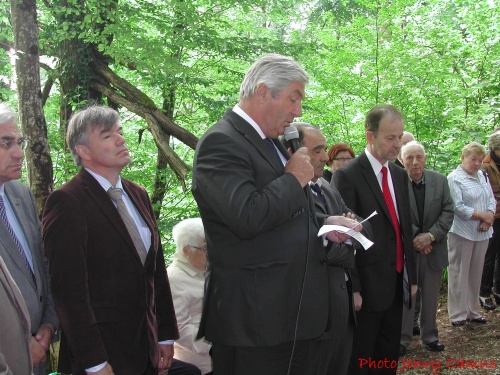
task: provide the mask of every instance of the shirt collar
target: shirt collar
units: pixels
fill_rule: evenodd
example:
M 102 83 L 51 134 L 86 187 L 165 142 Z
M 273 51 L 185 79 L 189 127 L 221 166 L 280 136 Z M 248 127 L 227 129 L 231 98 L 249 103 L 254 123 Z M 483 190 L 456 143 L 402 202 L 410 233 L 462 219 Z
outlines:
M 316 184 L 321 188 L 322 187 L 322 183 L 321 178 L 318 178 L 315 182 L 311 181 L 308 182 L 309 185 Z
M 176 263 L 183 269 L 191 276 L 193 277 L 199 274 L 199 275 L 203 276 L 204 272 L 201 271 L 195 267 L 191 265 L 187 259 L 185 258 L 183 254 L 178 254 L 180 253 L 176 252 L 173 255 L 173 259 L 175 263 Z
M 122 184 L 120 175 L 119 177 L 118 175 L 118 180 L 116 186 L 112 186 L 112 185 L 107 179 L 95 172 L 90 169 L 85 167 L 84 169 L 92 175 L 106 192 L 112 187 L 114 187 L 119 188 L 123 190 Z
M 257 123 L 247 114 L 241 108 L 237 103 L 233 108 L 233 112 L 237 114 L 250 124 L 258 133 L 262 139 L 265 139 L 266 137 Z
M 372 167 L 372 168 L 376 175 L 378 175 L 381 171 L 383 166 L 385 166 L 388 170 L 388 164 L 389 162 L 387 161 L 383 164 L 380 163 L 370 152 L 367 146 L 365 149 L 365 153 Z
M 421 184 L 424 185 L 425 183 L 425 178 L 424 174 L 423 174 L 421 179 L 417 181 L 412 180 L 412 179 L 410 175 L 408 175 L 413 184 L 419 185 Z

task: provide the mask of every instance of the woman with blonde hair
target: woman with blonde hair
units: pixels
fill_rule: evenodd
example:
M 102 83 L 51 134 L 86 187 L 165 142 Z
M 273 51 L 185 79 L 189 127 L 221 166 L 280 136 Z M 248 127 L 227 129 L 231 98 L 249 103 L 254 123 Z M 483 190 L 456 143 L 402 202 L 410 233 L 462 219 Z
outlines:
M 448 175 L 448 181 L 454 204 L 455 213 L 453 223 L 448 234 L 448 253 L 449 261 L 448 284 L 448 312 L 452 327 L 461 326 L 469 322 L 484 324 L 487 320 L 478 312 L 479 302 L 479 290 L 485 255 L 492 232 L 496 202 L 486 174 L 480 170 L 482 162 L 486 154 L 485 148 L 477 142 L 473 142 L 462 148 L 461 165 Z

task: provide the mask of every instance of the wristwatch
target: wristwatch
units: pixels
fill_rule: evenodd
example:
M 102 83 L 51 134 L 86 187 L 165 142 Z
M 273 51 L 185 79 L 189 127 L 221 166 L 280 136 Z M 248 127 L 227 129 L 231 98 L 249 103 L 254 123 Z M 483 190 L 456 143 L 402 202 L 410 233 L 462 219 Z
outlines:
M 429 235 L 432 243 L 433 242 L 436 240 L 433 234 L 429 232 Z

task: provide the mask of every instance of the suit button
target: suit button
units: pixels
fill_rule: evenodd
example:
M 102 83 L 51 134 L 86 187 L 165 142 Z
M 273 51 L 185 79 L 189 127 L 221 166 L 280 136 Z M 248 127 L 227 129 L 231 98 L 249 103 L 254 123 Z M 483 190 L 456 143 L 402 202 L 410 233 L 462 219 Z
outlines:
M 342 289 L 346 289 L 347 287 L 346 283 L 342 283 L 341 286 Z
M 320 265 L 321 264 L 323 265 L 327 263 L 327 260 L 325 259 L 321 259 L 320 261 Z

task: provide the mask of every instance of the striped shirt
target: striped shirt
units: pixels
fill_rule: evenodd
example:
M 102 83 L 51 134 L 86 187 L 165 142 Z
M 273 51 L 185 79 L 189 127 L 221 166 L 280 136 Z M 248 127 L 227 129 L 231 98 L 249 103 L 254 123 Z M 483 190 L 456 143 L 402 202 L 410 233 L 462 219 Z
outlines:
M 447 176 L 450 191 L 455 207 L 455 211 L 454 220 L 449 232 L 454 233 L 466 239 L 473 241 L 480 241 L 488 239 L 493 235 L 491 226 L 487 232 L 481 232 L 478 230 L 480 221 L 471 219 L 475 211 L 485 211 L 489 210 L 495 212 L 496 206 L 496 202 L 490 185 L 485 175 L 479 170 L 476 178 L 465 172 L 460 165 L 456 169 Z

